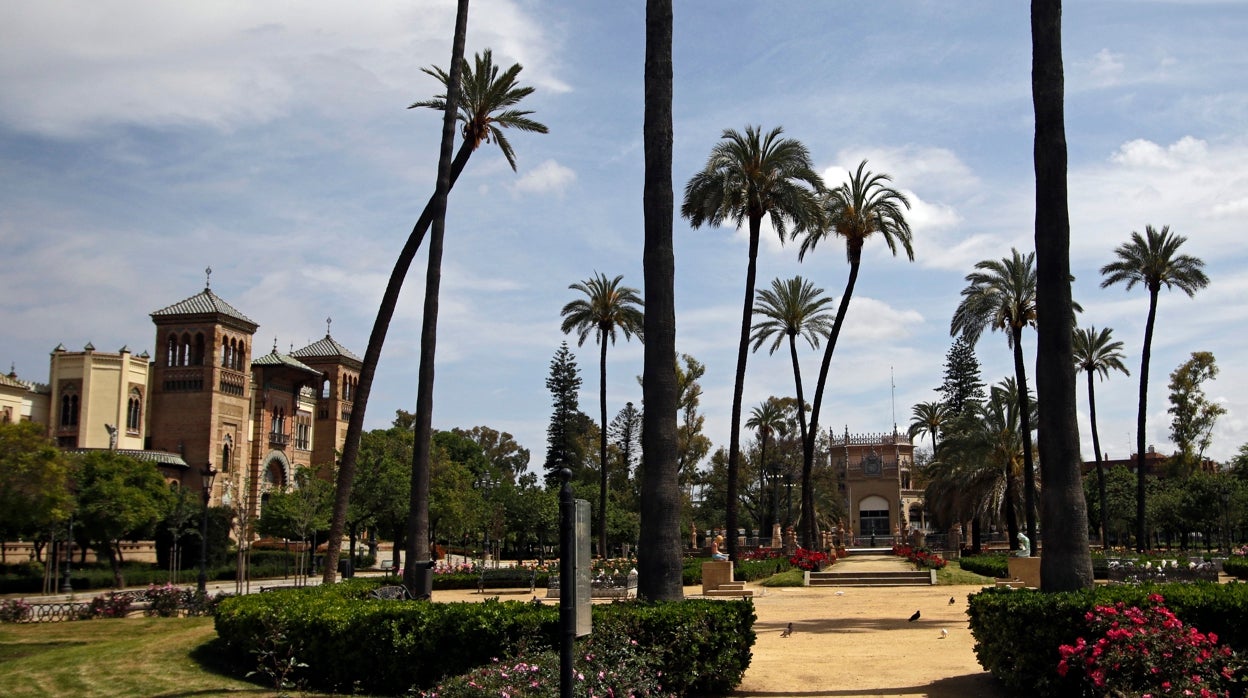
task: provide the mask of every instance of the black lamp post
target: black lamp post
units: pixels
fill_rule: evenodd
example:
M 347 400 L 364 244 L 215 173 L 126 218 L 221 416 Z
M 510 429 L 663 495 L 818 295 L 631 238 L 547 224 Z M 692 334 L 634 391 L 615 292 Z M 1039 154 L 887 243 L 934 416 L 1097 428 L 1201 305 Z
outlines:
M 71 567 L 73 550 L 72 515 L 68 522 L 68 532 L 66 542 L 66 550 L 64 574 L 60 590 L 60 592 L 68 594 L 73 592 L 71 581 Z
M 201 545 L 199 563 L 199 573 L 197 583 L 197 589 L 200 594 L 206 594 L 207 574 L 207 545 L 208 523 L 208 510 L 213 482 L 218 471 L 209 463 L 201 472 L 203 492 L 203 513 L 201 523 Z

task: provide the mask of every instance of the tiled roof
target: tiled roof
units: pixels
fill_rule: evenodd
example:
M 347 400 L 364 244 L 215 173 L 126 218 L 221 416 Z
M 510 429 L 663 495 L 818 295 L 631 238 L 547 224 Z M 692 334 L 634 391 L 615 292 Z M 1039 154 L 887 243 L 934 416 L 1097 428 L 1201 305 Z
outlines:
M 140 461 L 155 463 L 159 466 L 176 467 L 183 469 L 190 467 L 179 454 L 166 452 L 134 449 L 116 449 L 116 453 L 128 456 Z M 66 453 L 79 454 L 110 450 L 101 448 L 79 448 L 75 449 L 67 449 Z
M 321 372 L 306 365 L 291 356 L 282 354 L 275 351 L 251 361 L 252 367 L 261 366 L 274 366 L 290 368 L 302 371 L 319 376 Z
M 215 294 L 209 288 L 205 288 L 201 293 L 151 313 L 152 318 L 182 315 L 213 314 L 220 314 L 258 327 L 258 324 L 246 316 Z
M 15 378 L 11 378 L 6 374 L 0 374 L 0 386 L 25 389 L 26 387 L 24 384 Z
M 361 359 L 327 334 L 324 338 L 291 353 L 291 356 L 307 358 L 338 357 L 342 357 L 359 362 Z

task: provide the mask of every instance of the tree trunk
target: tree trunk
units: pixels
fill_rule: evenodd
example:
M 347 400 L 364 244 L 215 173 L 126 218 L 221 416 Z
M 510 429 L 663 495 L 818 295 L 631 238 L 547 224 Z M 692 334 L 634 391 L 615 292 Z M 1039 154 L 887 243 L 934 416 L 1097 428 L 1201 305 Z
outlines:
M 1101 536 L 1101 546 L 1103 550 L 1107 548 L 1108 543 L 1107 534 L 1107 524 L 1106 491 L 1104 467 L 1100 445 L 1096 417 L 1096 411 L 1094 389 L 1094 373 L 1093 369 L 1088 369 L 1087 374 L 1091 430 L 1096 461 L 1098 488 L 1098 495 L 1100 506 L 1099 525 Z
M 1136 443 L 1137 455 L 1136 531 L 1137 551 L 1146 552 L 1148 542 L 1146 520 L 1146 427 L 1148 376 L 1151 353 L 1151 345 L 1154 329 L 1158 294 L 1158 290 L 1149 286 L 1150 302 L 1145 331 L 1141 362 L 1137 420 L 1137 436 Z
M 748 354 L 761 224 L 761 216 L 751 214 L 749 220 L 749 244 L 746 283 L 738 350 L 731 416 L 729 454 L 727 469 L 727 495 L 725 521 L 728 557 L 734 562 L 738 560 L 738 498 L 738 486 L 740 462 L 740 436 L 743 392 Z
M 606 387 L 607 366 L 606 362 L 608 335 L 606 329 L 599 327 L 600 351 L 600 464 L 600 501 L 598 515 L 599 541 L 599 555 L 604 559 L 608 558 L 607 545 L 607 487 L 608 483 L 607 440 L 607 410 Z
M 797 350 L 796 347 L 795 334 L 790 334 L 789 339 L 790 353 L 794 372 L 796 396 L 798 404 L 799 427 L 801 440 L 804 448 L 807 438 L 807 424 L 804 406 L 804 396 Z
M 1094 583 L 1087 534 L 1088 521 L 1081 474 L 1080 444 L 1076 408 L 1076 387 L 1073 345 L 1074 319 L 1069 254 L 1070 232 L 1067 184 L 1067 153 L 1064 124 L 1064 82 L 1061 41 L 1061 0 L 1032 0 L 1033 68 L 1032 72 L 1033 104 L 1036 118 L 1034 154 L 1036 181 L 1035 243 L 1037 266 L 1037 344 L 1038 432 L 1043 481 L 1044 553 L 1041 559 L 1041 582 L 1043 591 L 1065 591 L 1091 587 Z
M 676 458 L 678 443 L 676 424 L 677 402 L 674 296 L 672 149 L 673 136 L 672 115 L 673 79 L 672 56 L 673 0 L 647 0 L 644 81 L 644 112 L 643 141 L 645 157 L 645 176 L 643 194 L 644 234 L 643 270 L 645 288 L 642 451 L 642 473 L 638 597 L 654 600 L 680 600 L 683 596 L 679 521 L 681 505 Z
M 435 210 L 430 241 L 423 316 L 414 440 L 407 550 L 408 558 L 404 567 L 404 583 L 413 598 L 427 598 L 417 567 L 430 565 L 429 546 L 429 505 L 431 426 L 435 372 L 436 339 L 440 288 L 440 270 L 443 247 L 447 196 L 450 188 L 450 174 L 455 128 L 455 115 L 459 99 L 469 0 L 459 0 L 455 27 L 435 193 Z
M 1031 434 L 1030 404 L 1025 366 L 1021 345 L 1021 326 L 1012 329 L 1012 336 L 1014 367 L 1018 386 L 1018 401 L 1020 412 L 1019 423 L 1023 449 L 1024 475 L 1023 489 L 1024 493 L 1024 513 L 1031 556 L 1039 556 L 1039 542 L 1036 518 L 1035 475 L 1033 449 Z M 1015 541 L 1011 540 L 1011 549 L 1015 549 Z M 1011 533 L 1012 538 L 1017 534 Z
M 803 445 L 803 458 L 801 495 L 802 509 L 799 537 L 805 547 L 810 549 L 814 546 L 815 529 L 814 502 L 812 486 L 814 450 L 818 434 L 818 420 L 831 361 L 856 283 L 860 267 L 861 245 L 855 246 L 851 241 L 847 241 L 850 266 L 850 271 L 845 290 L 840 301 L 833 327 L 827 339 L 814 399 L 807 437 Z

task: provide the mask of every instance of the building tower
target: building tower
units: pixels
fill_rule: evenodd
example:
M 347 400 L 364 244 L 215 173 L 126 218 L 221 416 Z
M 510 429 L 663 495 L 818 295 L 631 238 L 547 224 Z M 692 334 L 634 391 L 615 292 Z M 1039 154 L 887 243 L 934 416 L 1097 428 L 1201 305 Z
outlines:
M 292 352 L 291 356 L 321 373 L 320 382 L 316 394 L 316 408 L 311 461 L 314 466 L 335 465 L 342 451 L 363 361 L 349 350 L 333 339 L 328 326 L 332 321 L 327 318 L 327 332 L 325 337 L 301 349 Z

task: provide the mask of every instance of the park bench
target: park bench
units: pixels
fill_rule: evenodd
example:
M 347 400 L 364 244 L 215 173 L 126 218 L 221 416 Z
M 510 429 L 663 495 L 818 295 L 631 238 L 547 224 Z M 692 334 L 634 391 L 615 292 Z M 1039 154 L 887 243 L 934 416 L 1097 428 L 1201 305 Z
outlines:
M 638 583 L 638 573 L 634 570 L 626 574 L 602 574 L 591 578 L 591 598 L 627 599 L 635 596 Z M 552 574 L 548 577 L 547 598 L 560 598 L 560 575 Z
M 374 599 L 385 600 L 410 600 L 411 598 L 406 587 L 399 585 L 391 585 L 389 586 L 382 586 L 375 589 L 370 593 L 370 597 Z
M 519 567 L 503 567 L 501 568 L 481 568 L 478 585 L 478 593 L 484 593 L 485 588 L 517 588 L 527 586 L 529 592 L 533 591 L 536 579 L 536 570 Z
M 384 572 L 392 572 L 395 568 L 393 559 L 385 559 L 380 561 L 379 569 Z

